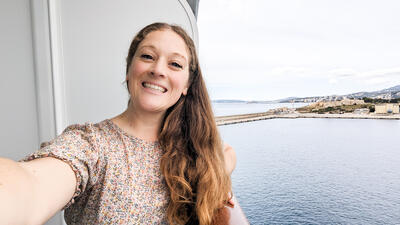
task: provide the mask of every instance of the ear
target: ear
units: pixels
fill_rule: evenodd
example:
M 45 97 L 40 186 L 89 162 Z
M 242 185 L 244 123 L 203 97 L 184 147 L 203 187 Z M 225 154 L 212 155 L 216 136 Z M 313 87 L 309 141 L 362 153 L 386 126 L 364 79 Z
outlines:
M 185 87 L 182 92 L 182 93 L 185 97 L 187 95 L 188 87 Z

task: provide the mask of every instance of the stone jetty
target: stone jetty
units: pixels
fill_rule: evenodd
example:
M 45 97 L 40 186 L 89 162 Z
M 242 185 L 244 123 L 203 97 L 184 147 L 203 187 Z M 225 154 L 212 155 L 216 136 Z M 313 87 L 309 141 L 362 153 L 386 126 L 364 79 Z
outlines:
M 363 114 L 348 113 L 340 114 L 328 114 L 306 113 L 297 113 L 299 112 L 276 114 L 271 114 L 269 111 L 264 113 L 259 113 L 245 114 L 226 116 L 219 116 L 215 118 L 217 125 L 221 126 L 222 125 L 227 125 L 232 124 L 249 122 L 261 120 L 274 119 L 286 119 L 309 118 L 320 118 L 341 119 L 381 119 L 396 120 L 400 120 L 400 114 L 373 114 L 375 113 Z

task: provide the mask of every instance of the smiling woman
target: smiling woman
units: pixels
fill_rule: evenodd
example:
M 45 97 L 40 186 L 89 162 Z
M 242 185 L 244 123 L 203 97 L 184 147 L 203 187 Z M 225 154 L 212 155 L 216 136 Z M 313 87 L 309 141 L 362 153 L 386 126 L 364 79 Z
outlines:
M 132 41 L 127 58 L 126 80 L 130 96 L 130 101 L 126 110 L 118 116 L 96 123 L 74 124 L 65 129 L 63 133 L 53 140 L 42 144 L 41 148 L 18 163 L 0 159 L 0 179 L 5 185 L 0 186 L 0 198 L 7 201 L 0 201 L 0 210 L 10 217 L 0 219 L 7 224 L 16 222 L 18 204 L 25 205 L 22 218 L 18 218 L 22 224 L 41 224 L 61 208 L 65 209 L 65 219 L 68 224 L 210 224 L 216 223 L 216 216 L 225 206 L 231 198 L 231 183 L 230 176 L 235 166 L 236 159 L 233 149 L 221 141 L 213 115 L 209 98 L 202 76 L 193 41 L 181 27 L 162 23 L 154 23 L 143 28 Z

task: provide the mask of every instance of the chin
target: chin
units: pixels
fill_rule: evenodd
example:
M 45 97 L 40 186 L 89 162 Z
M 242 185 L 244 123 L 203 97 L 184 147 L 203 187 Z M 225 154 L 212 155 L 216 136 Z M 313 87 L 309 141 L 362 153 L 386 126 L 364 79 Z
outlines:
M 158 112 L 165 112 L 167 109 L 167 107 L 159 104 L 157 103 L 147 102 L 143 102 L 145 103 L 141 104 L 141 108 L 145 110 L 145 111 L 157 113 Z
M 171 102 L 171 99 L 159 98 L 149 97 L 145 96 L 147 97 L 142 96 L 142 98 L 137 98 L 136 101 L 137 104 L 135 105 L 139 108 L 140 108 L 145 111 L 153 113 L 164 113 L 168 110 L 167 109 L 176 104 Z

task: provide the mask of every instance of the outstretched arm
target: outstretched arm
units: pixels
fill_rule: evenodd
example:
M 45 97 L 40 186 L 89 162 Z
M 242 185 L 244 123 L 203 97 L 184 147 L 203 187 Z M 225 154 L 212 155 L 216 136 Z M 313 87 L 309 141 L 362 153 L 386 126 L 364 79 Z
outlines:
M 16 162 L 12 160 L 0 157 L 0 220 L 2 224 L 42 224 L 66 205 L 72 196 L 75 190 L 76 182 L 75 174 L 68 164 L 60 160 L 49 157 L 37 159 L 27 162 Z

